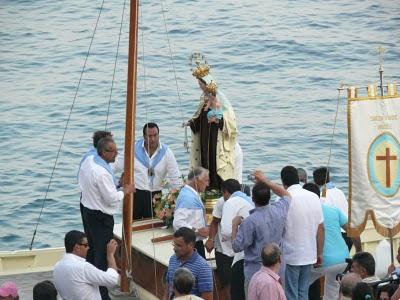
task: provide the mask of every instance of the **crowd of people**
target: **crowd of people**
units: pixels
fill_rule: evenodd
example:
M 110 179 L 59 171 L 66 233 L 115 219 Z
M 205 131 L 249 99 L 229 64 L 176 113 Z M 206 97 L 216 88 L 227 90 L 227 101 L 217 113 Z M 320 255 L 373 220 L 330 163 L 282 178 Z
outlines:
M 114 217 L 123 198 L 134 193 L 133 220 L 153 217 L 153 196 L 162 192 L 164 182 L 167 178 L 172 188 L 181 188 L 176 203 L 173 224 L 173 254 L 170 258 L 166 274 L 163 300 L 176 299 L 213 299 L 217 280 L 220 288 L 217 293 L 225 299 L 240 300 L 288 299 L 293 300 L 321 299 L 320 278 L 324 276 L 323 299 L 400 300 L 400 290 L 394 282 L 377 288 L 376 283 L 381 280 L 375 276 L 375 261 L 370 253 L 362 252 L 360 238 L 347 237 L 348 207 L 345 195 L 331 180 L 328 168 L 323 167 L 313 170 L 313 182 L 309 182 L 305 169 L 286 166 L 280 171 L 281 185 L 271 181 L 260 171 L 254 171 L 254 185 L 251 190 L 242 184 L 242 150 L 237 141 L 237 126 L 234 112 L 230 103 L 209 72 L 211 66 L 197 62 L 193 72 L 202 92 L 198 108 L 191 119 L 184 123 L 192 132 L 192 142 L 190 170 L 184 183 L 175 156 L 169 147 L 160 141 L 160 127 L 155 123 L 146 123 L 143 128 L 143 138 L 135 141 L 134 171 L 135 183 L 124 184 L 123 173 L 119 181 L 115 175 L 124 168 L 124 156 L 120 154 L 110 131 L 96 131 L 93 136 L 93 147 L 84 154 L 78 169 L 78 184 L 81 192 L 80 209 L 84 232 L 73 230 L 64 235 L 65 255 L 54 267 L 54 284 L 50 281 L 39 282 L 33 289 L 33 300 L 56 299 L 58 293 L 62 299 L 110 299 L 109 290 L 119 284 L 119 275 L 115 257 L 117 242 L 113 239 Z M 208 190 L 218 190 L 223 194 L 217 201 L 212 213 L 212 220 L 209 225 L 201 194 Z M 7 282 L 0 287 L 0 299 L 19 299 L 15 284 Z M 354 244 L 356 254 L 352 258 L 351 272 L 342 275 L 349 265 L 346 261 Z M 217 278 L 205 256 L 214 251 Z M 389 278 L 396 269 L 392 264 L 388 272 Z M 271 200 L 271 192 L 277 196 Z

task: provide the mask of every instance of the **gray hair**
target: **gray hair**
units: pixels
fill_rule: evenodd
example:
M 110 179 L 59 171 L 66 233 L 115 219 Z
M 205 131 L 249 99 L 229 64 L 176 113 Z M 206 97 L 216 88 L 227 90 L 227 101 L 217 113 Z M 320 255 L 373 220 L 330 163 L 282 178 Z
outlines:
M 103 153 L 108 151 L 109 149 L 109 145 L 111 144 L 115 144 L 115 142 L 113 138 L 111 137 L 105 137 L 100 139 L 97 145 L 97 152 L 100 157 Z
M 269 267 L 273 266 L 279 262 L 281 255 L 281 251 L 278 245 L 274 243 L 272 243 L 263 247 L 261 254 L 262 262 L 264 266 Z
M 188 180 L 191 181 L 196 180 L 204 175 L 209 173 L 210 172 L 206 169 L 202 167 L 196 167 L 190 171 L 188 175 Z
M 307 183 L 307 175 L 306 171 L 302 168 L 297 168 L 298 176 L 300 181 L 304 183 Z
M 187 268 L 181 267 L 176 270 L 173 279 L 173 286 L 176 291 L 180 294 L 185 295 L 190 294 L 191 291 L 195 283 L 195 278 L 191 271 Z

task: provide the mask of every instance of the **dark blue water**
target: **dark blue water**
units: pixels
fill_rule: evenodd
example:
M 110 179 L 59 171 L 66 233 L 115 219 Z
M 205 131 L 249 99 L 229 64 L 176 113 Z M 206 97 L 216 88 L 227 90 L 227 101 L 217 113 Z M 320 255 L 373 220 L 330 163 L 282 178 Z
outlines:
M 179 125 L 195 111 L 200 93 L 188 67 L 190 53 L 195 50 L 202 51 L 214 67 L 213 72 L 221 89 L 229 98 L 236 112 L 240 130 L 239 137 L 244 153 L 244 167 L 246 174 L 257 167 L 263 170 L 273 179 L 278 179 L 280 169 L 287 164 L 304 167 L 311 175 L 313 168 L 327 164 L 340 83 L 364 86 L 378 81 L 378 49 L 380 45 L 386 49 L 384 59 L 385 82 L 400 81 L 400 1 L 289 1 L 223 0 L 212 2 L 179 0 L 157 1 L 144 0 L 141 5 L 139 48 L 137 136 L 146 121 L 155 121 L 160 125 L 162 138 L 174 151 L 183 173 L 187 173 L 188 155 L 183 147 L 184 133 Z M 29 245 L 64 131 L 87 50 L 102 1 L 2 0 L 0 4 L 0 156 L 0 206 L 0 250 L 23 249 Z M 104 128 L 106 122 L 123 2 L 114 0 L 105 2 L 98 28 L 69 123 L 35 242 L 34 247 L 61 246 L 65 231 L 81 228 L 78 205 L 79 193 L 76 182 L 76 173 L 81 155 L 90 145 L 92 132 Z M 125 112 L 128 12 L 126 8 L 107 128 L 112 129 L 121 150 L 123 146 Z M 345 97 L 341 95 L 330 164 L 334 181 L 347 191 L 347 142 Z M 162 8 L 169 32 L 168 42 Z M 174 57 L 174 69 L 170 57 L 170 46 Z M 174 70 L 180 94 L 178 98 Z

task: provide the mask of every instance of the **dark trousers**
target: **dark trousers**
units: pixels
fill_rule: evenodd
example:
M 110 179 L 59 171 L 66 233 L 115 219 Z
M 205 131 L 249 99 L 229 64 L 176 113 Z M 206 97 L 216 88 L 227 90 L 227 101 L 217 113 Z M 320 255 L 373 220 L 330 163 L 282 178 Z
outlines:
M 133 220 L 137 220 L 145 218 L 149 218 L 153 217 L 152 210 L 152 200 L 154 195 L 158 193 L 161 193 L 161 191 L 157 191 L 151 192 L 146 190 L 142 190 L 136 189 L 136 191 L 134 194 L 133 218 Z
M 320 280 L 320 278 L 316 280 L 309 286 L 309 300 L 320 300 L 321 298 Z
M 353 240 L 349 237 L 348 237 L 346 232 L 342 232 L 342 235 L 343 239 L 344 239 L 349 251 L 350 251 L 353 245 Z
M 89 246 L 88 254 L 86 258 L 87 261 L 103 271 L 107 271 L 107 243 L 113 238 L 113 234 L 114 220 L 113 216 L 104 213 L 98 210 L 92 210 L 87 208 L 83 206 L 82 208 L 84 225 L 86 235 L 88 240 Z M 110 298 L 106 287 L 100 287 L 100 291 L 102 300 L 109 300 Z
M 216 269 L 219 279 L 222 288 L 229 287 L 231 283 L 232 277 L 232 267 L 233 257 L 228 256 L 218 251 L 215 251 L 215 258 L 217 270 Z
M 200 241 L 196 241 L 195 246 L 195 248 L 200 256 L 202 256 L 205 260 L 205 250 L 204 245 L 202 240 L 198 240 Z
M 238 261 L 232 266 L 231 273 L 231 290 L 230 288 L 231 294 L 231 300 L 243 300 L 245 299 L 244 282 L 245 278 L 244 277 L 244 259 Z

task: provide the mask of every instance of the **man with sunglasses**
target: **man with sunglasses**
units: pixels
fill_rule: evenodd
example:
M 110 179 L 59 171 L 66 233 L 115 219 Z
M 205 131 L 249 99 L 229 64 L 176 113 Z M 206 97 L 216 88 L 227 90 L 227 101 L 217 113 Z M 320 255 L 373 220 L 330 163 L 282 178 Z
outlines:
M 111 238 L 107 245 L 107 257 L 108 269 L 105 271 L 99 269 L 86 261 L 86 257 L 89 247 L 86 235 L 82 232 L 74 230 L 67 233 L 64 240 L 66 252 L 61 260 L 55 266 L 53 273 L 54 279 L 54 283 L 61 297 L 66 300 L 71 299 L 84 299 L 101 300 L 99 286 L 104 286 L 113 287 L 118 284 L 119 276 L 117 271 L 117 267 L 114 255 L 117 248 L 117 242 Z

